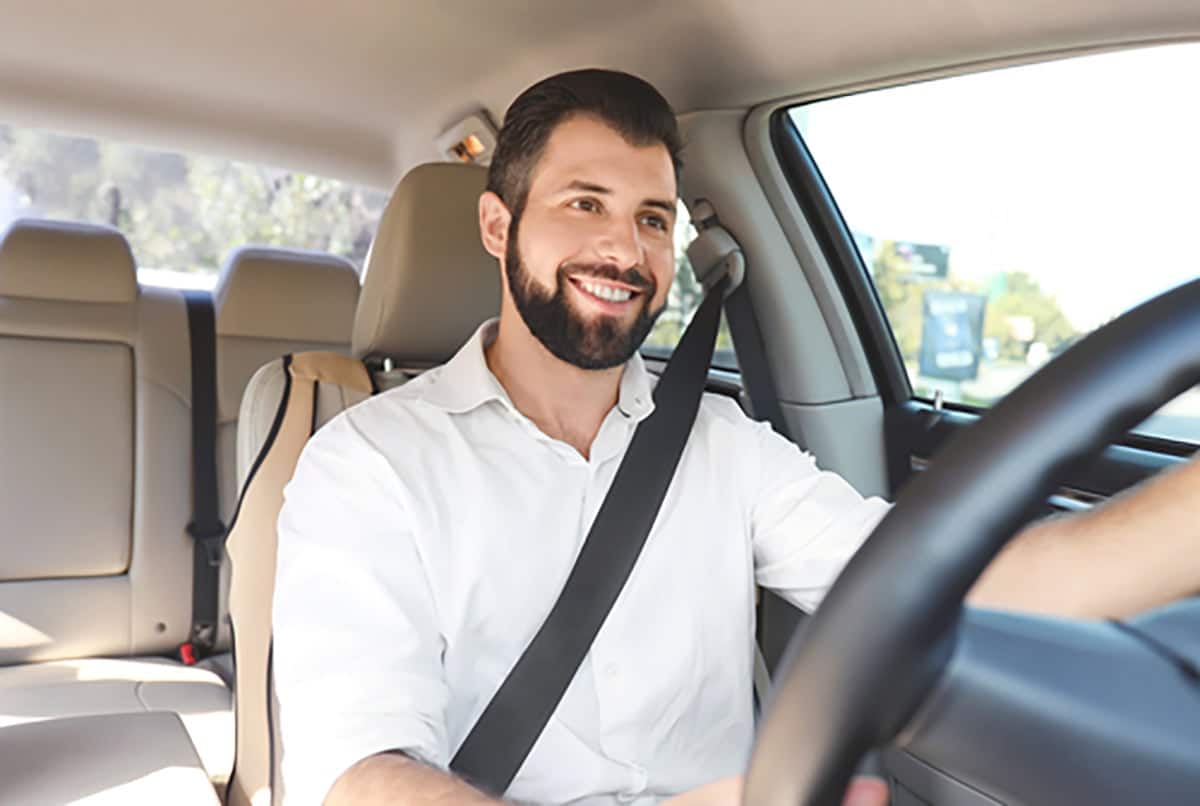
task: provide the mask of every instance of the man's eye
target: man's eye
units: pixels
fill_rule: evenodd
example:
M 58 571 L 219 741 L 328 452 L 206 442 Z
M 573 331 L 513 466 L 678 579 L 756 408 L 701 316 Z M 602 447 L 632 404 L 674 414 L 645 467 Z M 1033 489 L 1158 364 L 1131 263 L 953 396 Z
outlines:
M 647 215 L 642 217 L 642 221 L 650 226 L 663 231 L 667 231 L 669 228 L 667 221 L 663 217 L 656 215 Z
M 595 212 L 599 210 L 599 204 L 593 199 L 584 198 L 582 199 L 577 199 L 571 202 L 571 206 L 584 212 Z

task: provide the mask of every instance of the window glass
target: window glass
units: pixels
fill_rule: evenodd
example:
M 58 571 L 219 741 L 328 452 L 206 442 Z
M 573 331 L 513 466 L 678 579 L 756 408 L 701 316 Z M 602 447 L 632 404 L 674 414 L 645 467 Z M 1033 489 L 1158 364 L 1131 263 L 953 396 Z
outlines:
M 129 145 L 0 125 L 0 231 L 17 217 L 44 217 L 113 225 L 130 241 L 142 283 L 211 288 L 222 260 L 235 247 L 250 243 L 325 251 L 345 257 L 361 267 L 387 198 L 385 193 L 306 173 L 207 157 L 157 151 Z
M 1200 106 L 1190 102 L 1200 67 L 1200 45 L 1180 45 L 1079 58 L 952 78 L 808 104 L 789 111 L 848 224 L 886 312 L 916 395 L 930 397 L 939 389 L 947 400 L 987 407 L 1082 336 L 1135 305 L 1200 274 L 1196 256 L 1196 190 L 1200 184 Z M 1198 388 L 1174 400 L 1137 429 L 1142 433 L 1200 443 L 1200 392 Z
M 667 357 L 673 351 L 704 296 L 703 289 L 696 279 L 685 250 L 697 234 L 685 205 L 680 200 L 674 232 L 676 271 L 665 309 L 657 321 L 643 348 L 645 354 L 656 357 Z M 737 370 L 737 364 L 727 323 L 723 314 L 712 364 L 716 367 Z

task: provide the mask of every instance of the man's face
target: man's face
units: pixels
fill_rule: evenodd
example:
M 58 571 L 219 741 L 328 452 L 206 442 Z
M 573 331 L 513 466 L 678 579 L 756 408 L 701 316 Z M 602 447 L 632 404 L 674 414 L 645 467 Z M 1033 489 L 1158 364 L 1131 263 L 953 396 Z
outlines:
M 673 243 L 676 189 L 674 169 L 665 146 L 633 147 L 607 125 L 587 116 L 568 120 L 555 129 L 532 175 L 525 209 L 510 225 L 504 266 L 513 302 L 530 331 L 559 359 L 585 369 L 602 369 L 624 364 L 640 346 L 664 307 L 675 269 Z

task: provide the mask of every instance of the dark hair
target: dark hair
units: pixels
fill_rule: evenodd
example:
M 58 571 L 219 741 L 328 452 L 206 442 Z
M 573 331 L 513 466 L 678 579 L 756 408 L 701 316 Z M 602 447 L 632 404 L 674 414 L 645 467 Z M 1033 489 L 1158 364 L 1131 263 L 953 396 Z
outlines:
M 530 177 L 555 128 L 574 116 L 592 116 L 610 126 L 633 146 L 663 144 L 670 155 L 677 179 L 681 168 L 682 142 L 674 113 L 666 99 L 645 80 L 623 72 L 599 69 L 583 69 L 558 74 L 542 80 L 523 91 L 509 107 L 497 139 L 497 147 L 489 168 L 487 189 L 497 194 L 509 208 L 515 219 L 519 218 L 527 200 Z

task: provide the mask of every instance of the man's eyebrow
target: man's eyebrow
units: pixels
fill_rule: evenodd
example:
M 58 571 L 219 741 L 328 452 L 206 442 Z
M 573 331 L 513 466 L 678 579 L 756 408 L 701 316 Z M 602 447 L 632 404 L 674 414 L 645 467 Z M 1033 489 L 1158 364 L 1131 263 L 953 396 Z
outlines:
M 581 191 L 603 195 L 610 195 L 614 192 L 609 188 L 593 183 L 580 180 L 572 180 L 563 190 Z
M 581 180 L 573 180 L 565 187 L 563 191 L 579 191 L 603 195 L 612 195 L 613 189 L 597 184 Z M 676 210 L 676 205 L 671 201 L 660 199 L 648 199 L 643 202 L 646 206 L 657 208 L 673 214 Z

